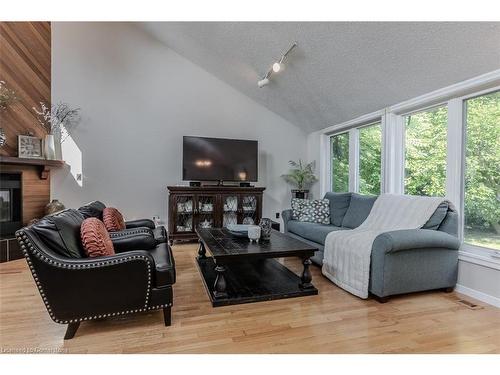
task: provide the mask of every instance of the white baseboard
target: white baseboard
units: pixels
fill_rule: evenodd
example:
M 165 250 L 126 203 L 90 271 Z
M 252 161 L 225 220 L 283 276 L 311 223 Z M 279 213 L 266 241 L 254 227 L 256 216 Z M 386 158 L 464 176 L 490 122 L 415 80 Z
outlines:
M 464 286 L 459 284 L 457 284 L 455 288 L 455 291 L 466 295 L 486 303 L 494 306 L 500 308 L 500 298 L 495 297 L 484 293 Z

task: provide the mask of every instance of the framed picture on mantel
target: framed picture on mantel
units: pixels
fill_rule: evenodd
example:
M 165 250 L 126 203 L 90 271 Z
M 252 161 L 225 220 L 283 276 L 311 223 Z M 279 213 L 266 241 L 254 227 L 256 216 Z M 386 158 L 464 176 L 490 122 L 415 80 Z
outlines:
M 36 137 L 23 135 L 18 135 L 18 157 L 20 158 L 43 159 L 43 155 L 42 140 Z

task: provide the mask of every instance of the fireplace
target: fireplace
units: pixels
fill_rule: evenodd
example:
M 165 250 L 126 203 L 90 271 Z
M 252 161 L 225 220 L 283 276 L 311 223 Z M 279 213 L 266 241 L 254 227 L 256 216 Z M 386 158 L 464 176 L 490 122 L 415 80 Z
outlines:
M 20 229 L 22 226 L 22 182 L 21 184 L 22 173 L 0 173 L 0 238 L 12 237 L 16 230 Z

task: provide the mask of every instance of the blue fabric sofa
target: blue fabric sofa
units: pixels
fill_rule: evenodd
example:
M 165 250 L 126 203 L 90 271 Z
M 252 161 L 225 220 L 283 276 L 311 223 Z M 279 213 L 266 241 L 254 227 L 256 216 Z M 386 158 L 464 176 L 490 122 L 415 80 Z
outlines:
M 457 281 L 459 240 L 457 236 L 458 226 L 458 214 L 446 204 L 441 204 L 423 227 L 419 229 L 391 231 L 381 234 L 374 240 L 371 257 L 370 281 L 369 292 L 381 302 L 386 302 L 389 296 L 413 292 L 438 289 L 452 291 Z M 304 241 L 320 249 L 311 260 L 320 267 L 323 263 L 324 245 L 328 233 L 341 230 L 351 230 L 359 226 L 368 216 L 377 197 L 352 193 L 336 193 L 328 192 L 324 198 L 330 200 L 330 224 L 318 224 L 293 220 L 291 209 L 283 211 L 284 232 L 290 236 Z

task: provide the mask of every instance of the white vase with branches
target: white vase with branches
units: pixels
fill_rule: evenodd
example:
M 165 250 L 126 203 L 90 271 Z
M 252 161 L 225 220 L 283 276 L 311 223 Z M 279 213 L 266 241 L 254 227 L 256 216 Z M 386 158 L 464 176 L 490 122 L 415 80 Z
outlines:
M 61 144 L 69 137 L 70 133 L 81 122 L 80 112 L 80 108 L 71 108 L 69 104 L 61 102 L 53 105 L 49 108 L 45 103 L 40 102 L 40 109 L 33 107 L 33 109 L 38 117 L 38 122 L 44 129 L 48 133 L 45 137 L 44 142 L 45 159 L 56 159 L 55 140 L 57 138 Z

